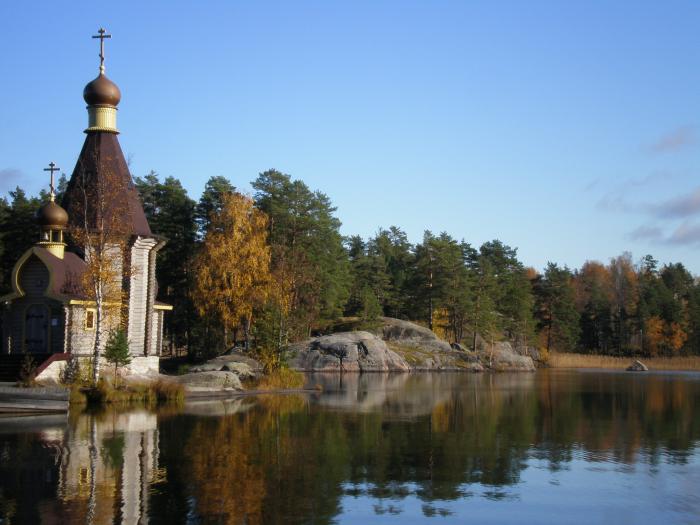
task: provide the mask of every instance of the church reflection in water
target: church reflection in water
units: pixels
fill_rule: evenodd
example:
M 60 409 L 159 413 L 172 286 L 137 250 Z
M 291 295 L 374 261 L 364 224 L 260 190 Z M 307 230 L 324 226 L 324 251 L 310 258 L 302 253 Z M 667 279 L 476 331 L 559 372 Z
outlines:
M 157 414 L 142 410 L 125 413 L 85 414 L 69 420 L 64 416 L 45 416 L 4 419 L 0 433 L 4 456 L 0 469 L 3 480 L 0 491 L 0 510 L 5 505 L 5 515 L 11 523 L 102 523 L 143 523 L 149 519 L 149 487 L 165 473 L 159 466 Z M 18 497 L 15 501 L 7 499 L 10 491 Z
M 323 391 L 307 396 L 263 396 L 185 405 L 180 409 L 136 410 L 0 419 L 0 524 L 53 523 L 335 523 L 354 511 L 373 523 L 417 516 L 427 519 L 445 517 L 499 518 L 498 523 L 515 522 L 525 508 L 534 523 L 562 513 L 591 522 L 635 522 L 687 521 L 700 513 L 696 488 L 700 482 L 700 374 L 652 374 L 645 376 L 605 373 L 541 373 L 533 374 L 430 374 L 315 376 L 309 382 L 321 385 Z M 568 508 L 590 501 L 588 513 L 571 514 Z

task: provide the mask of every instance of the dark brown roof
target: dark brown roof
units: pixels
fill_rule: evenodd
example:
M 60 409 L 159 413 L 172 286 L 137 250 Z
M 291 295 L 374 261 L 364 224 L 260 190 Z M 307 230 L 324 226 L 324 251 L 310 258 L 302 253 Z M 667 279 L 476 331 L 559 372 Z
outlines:
M 27 250 L 16 263 L 13 269 L 13 291 L 1 297 L 3 301 L 10 301 L 23 296 L 23 291 L 18 286 L 22 270 L 26 262 L 35 256 L 46 266 L 50 274 L 50 282 L 51 288 L 47 290 L 47 294 L 54 299 L 62 301 L 77 300 L 85 300 L 86 296 L 83 286 L 83 275 L 86 269 L 86 262 L 74 253 L 66 252 L 63 259 L 57 257 L 43 247 L 35 245 Z
M 65 193 L 62 204 L 69 216 L 69 225 L 81 226 L 86 215 L 91 228 L 95 228 L 98 217 L 102 213 L 118 218 L 124 229 L 125 234 L 152 236 L 136 187 L 133 182 L 116 134 L 107 132 L 88 132 L 81 152 Z M 102 212 L 95 203 L 101 194 L 107 194 L 108 207 Z M 82 203 L 87 200 L 87 210 Z
M 82 276 L 86 268 L 86 263 L 77 255 L 71 252 L 65 252 L 63 259 L 58 258 L 43 248 L 37 247 L 35 248 L 42 251 L 42 255 L 41 260 L 47 265 L 52 276 L 53 293 L 57 295 L 73 298 L 84 298 L 82 282 Z

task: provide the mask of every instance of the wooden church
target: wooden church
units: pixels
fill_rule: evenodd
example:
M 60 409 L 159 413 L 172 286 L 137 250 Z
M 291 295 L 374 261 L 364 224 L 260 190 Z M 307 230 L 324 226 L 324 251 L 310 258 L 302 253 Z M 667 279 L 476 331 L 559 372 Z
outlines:
M 161 351 L 164 315 L 170 306 L 157 302 L 156 255 L 165 243 L 164 239 L 152 233 L 118 140 L 117 109 L 121 96 L 119 88 L 104 73 L 104 39 L 110 37 L 101 29 L 97 37 L 100 41 L 100 71 L 97 77 L 86 85 L 82 96 L 87 104 L 88 124 L 85 141 L 60 206 L 55 200 L 53 182 L 54 163 L 45 171 L 51 171 L 50 199 L 37 211 L 38 234 L 36 244 L 28 249 L 15 264 L 11 278 L 11 293 L 0 298 L 2 309 L 2 353 L 7 356 L 32 354 L 39 363 L 71 355 L 92 357 L 99 325 L 100 347 L 104 345 L 109 331 L 120 325 L 126 330 L 132 359 L 131 369 L 141 372 L 157 370 Z M 112 298 L 102 302 L 112 308 L 111 315 L 98 315 L 95 289 L 87 275 L 99 250 L 110 253 L 107 284 L 113 288 Z

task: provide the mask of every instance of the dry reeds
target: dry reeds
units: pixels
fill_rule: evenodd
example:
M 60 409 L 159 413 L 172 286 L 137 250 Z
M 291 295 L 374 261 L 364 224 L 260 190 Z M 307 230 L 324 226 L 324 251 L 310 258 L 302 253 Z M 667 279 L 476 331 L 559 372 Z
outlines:
M 304 387 L 306 380 L 305 376 L 303 373 L 287 368 L 279 368 L 263 376 L 256 386 L 257 389 L 262 390 L 279 390 L 300 389 Z
M 586 368 L 625 369 L 637 358 L 629 357 L 619 357 L 588 354 L 566 353 L 559 353 L 551 352 L 548 361 L 548 365 L 553 368 Z M 696 371 L 700 370 L 700 356 L 690 356 L 688 357 L 673 357 L 639 358 L 650 370 L 687 370 Z

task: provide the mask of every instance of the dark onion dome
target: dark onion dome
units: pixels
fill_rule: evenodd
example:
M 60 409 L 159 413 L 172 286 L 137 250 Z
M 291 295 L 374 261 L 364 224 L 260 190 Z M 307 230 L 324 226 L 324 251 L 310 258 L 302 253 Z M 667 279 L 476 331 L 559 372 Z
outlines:
M 39 225 L 44 226 L 62 229 L 67 226 L 69 218 L 65 209 L 53 201 L 49 201 L 41 206 L 37 212 L 36 217 Z
M 117 85 L 101 73 L 98 77 L 87 84 L 84 89 L 83 95 L 84 99 L 88 105 L 102 105 L 117 106 L 121 98 L 121 94 Z

